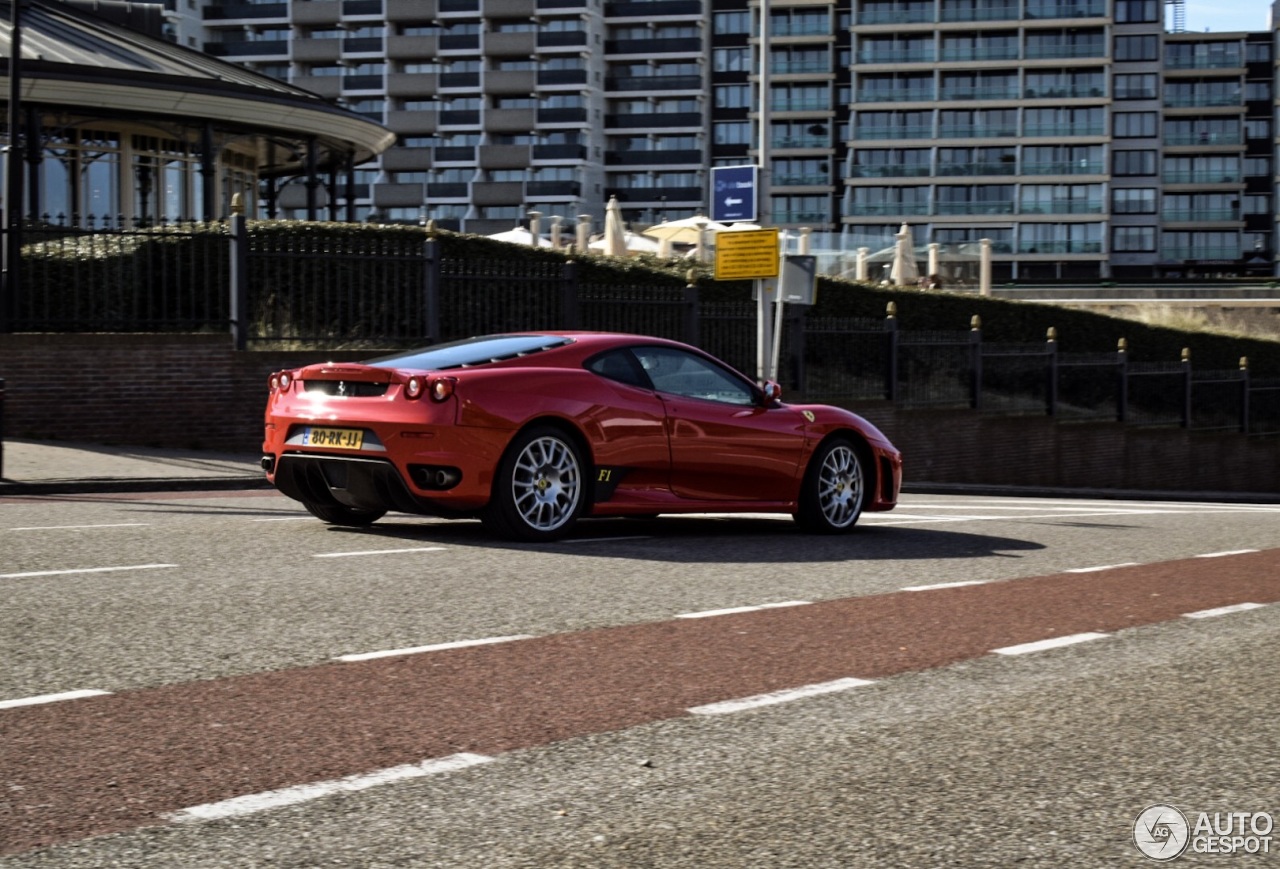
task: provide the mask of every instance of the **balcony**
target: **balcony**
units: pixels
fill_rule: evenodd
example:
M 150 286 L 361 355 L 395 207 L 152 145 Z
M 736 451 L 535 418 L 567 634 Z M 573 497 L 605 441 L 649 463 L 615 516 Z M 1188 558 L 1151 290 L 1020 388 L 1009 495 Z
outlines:
M 1044 240 L 1023 240 L 1018 243 L 1017 252 L 1021 254 L 1102 254 L 1102 248 L 1101 241 Z
M 535 53 L 537 45 L 537 33 L 531 32 L 495 32 L 487 34 L 484 41 L 484 56 L 489 57 L 529 57 Z
M 865 64 L 933 63 L 937 55 L 936 50 L 932 47 L 921 49 L 890 50 L 875 48 L 864 49 L 859 55 L 859 62 Z
M 1099 137 L 1105 135 L 1105 128 L 1103 123 L 1099 122 L 1094 124 L 1073 124 L 1069 123 L 1047 124 L 1027 124 L 1022 135 L 1028 138 L 1059 137 L 1081 137 L 1092 136 Z
M 607 151 L 605 157 L 605 165 L 632 166 L 642 166 L 646 165 L 661 166 L 679 165 L 700 166 L 702 162 L 702 151 L 692 150 L 669 150 Z
M 1204 94 L 1174 95 L 1166 94 L 1162 105 L 1168 108 L 1232 107 L 1240 107 L 1244 105 L 1243 97 L 1239 92 L 1234 94 Z
M 642 77 L 612 77 L 606 79 L 606 90 L 621 92 L 666 92 L 679 90 L 698 91 L 702 90 L 703 80 L 701 76 L 644 76 Z
M 874 216 L 878 217 L 889 216 L 920 216 L 930 214 L 929 204 L 925 202 L 903 203 L 898 202 L 880 203 L 859 203 L 855 202 L 848 211 L 847 216 L 858 217 Z
M 292 23 L 299 26 L 310 27 L 336 24 L 340 21 L 342 13 L 342 7 L 339 0 L 309 0 L 309 2 L 295 2 L 292 6 Z
M 376 90 L 381 91 L 384 86 L 384 76 L 380 74 L 372 74 L 368 75 L 348 75 L 342 77 L 342 85 L 343 89 L 348 91 L 361 90 Z
M 906 9 L 892 9 L 888 10 L 874 9 L 859 12 L 857 19 L 857 25 L 885 25 L 919 23 L 932 23 L 935 18 L 935 13 L 932 7 L 913 7 Z
M 702 187 L 684 187 L 655 186 L 651 187 L 633 187 L 616 189 L 615 194 L 620 202 L 627 203 L 649 203 L 698 202 L 703 198 L 704 192 Z
M 1098 41 L 1085 44 L 1042 44 L 1028 45 L 1025 54 L 1027 60 L 1066 59 L 1103 58 L 1107 55 L 1105 43 Z
M 696 37 L 664 39 L 659 38 L 641 39 L 607 40 L 605 44 L 605 53 L 611 55 L 640 55 L 648 57 L 664 54 L 696 55 L 702 52 L 702 40 Z
M 447 110 L 439 112 L 441 126 L 479 127 L 481 114 L 479 110 Z
M 233 3 L 213 4 L 205 7 L 203 17 L 208 20 L 224 20 L 231 19 L 254 20 L 266 18 L 274 18 L 287 19 L 289 3 Z
M 545 31 L 537 33 L 536 42 L 538 49 L 555 48 L 566 48 L 583 47 L 587 45 L 587 34 L 583 31 Z
M 434 21 L 438 14 L 438 3 L 434 0 L 385 0 L 385 15 L 388 22 L 392 24 L 407 23 L 429 23 Z M 295 11 L 299 6 L 312 5 L 317 0 L 311 0 L 311 3 L 295 4 Z
M 1161 212 L 1162 220 L 1172 223 L 1230 222 L 1238 222 L 1240 218 L 1238 209 L 1230 208 L 1206 209 L 1166 209 Z
M 437 112 L 419 111 L 389 111 L 386 117 L 386 126 L 396 133 L 403 135 L 419 135 L 436 133 L 438 124 L 438 116 Z
M 578 181 L 562 180 L 560 181 L 532 181 L 526 182 L 526 193 L 528 197 L 533 198 L 571 197 L 576 198 L 581 195 L 581 185 Z
M 803 187 L 830 186 L 832 181 L 826 173 L 795 173 L 775 172 L 772 181 L 773 187 Z
M 397 147 L 389 150 L 382 155 L 381 162 L 382 168 L 387 171 L 424 171 L 430 169 L 432 164 L 432 153 L 430 148 L 418 147 Z
M 1104 204 L 1099 200 L 1062 200 L 1058 201 L 1042 202 L 1035 201 L 1022 203 L 1019 209 L 1019 214 L 1101 214 L 1104 210 Z
M 1002 100 L 1017 100 L 1020 95 L 1018 87 L 1014 85 L 991 87 L 948 87 L 944 84 L 940 96 L 940 101 L 979 101 Z
M 484 131 L 491 133 L 527 133 L 535 127 L 535 110 L 527 108 L 513 108 L 509 109 L 491 109 L 486 112 L 484 118 Z
M 942 139 L 957 138 L 1011 138 L 1019 136 L 1016 127 L 1011 125 L 1007 127 L 994 127 L 985 125 L 959 124 L 944 124 L 939 127 L 938 138 Z
M 695 113 L 672 113 L 622 114 L 605 115 L 605 129 L 630 129 L 665 130 L 701 127 L 702 115 Z
M 434 74 L 408 73 L 392 73 L 387 76 L 386 89 L 388 97 L 417 99 L 433 97 L 438 93 L 438 76 Z
M 375 185 L 373 189 L 374 205 L 380 208 L 420 206 L 425 200 L 423 183 L 409 183 L 403 184 L 385 183 Z
M 468 199 L 470 194 L 469 183 L 430 183 L 426 186 L 429 200 L 446 199 Z
M 350 37 L 342 40 L 342 49 L 344 54 L 377 54 L 381 55 L 385 53 L 383 37 Z
M 937 173 L 940 176 L 964 176 L 968 177 L 985 176 L 1008 176 L 1017 174 L 1016 165 L 1012 162 L 970 162 L 966 163 L 951 163 L 939 165 Z
M 471 185 L 472 202 L 478 206 L 522 205 L 525 199 L 523 182 L 476 182 Z
M 556 144 L 554 145 L 535 145 L 532 152 L 534 161 L 577 161 L 584 160 L 588 154 L 585 146 L 573 144 Z
M 895 127 L 868 127 L 859 129 L 856 138 L 863 140 L 907 140 L 928 139 L 933 137 L 933 127 L 928 125 L 906 125 Z M 940 132 L 941 137 L 947 136 Z M 969 126 L 961 129 L 971 129 Z M 957 136 L 952 132 L 951 137 Z M 1010 133 L 1006 135 L 1013 135 L 1016 133 Z
M 1025 18 L 1038 20 L 1051 19 L 1076 19 L 1088 17 L 1102 17 L 1106 15 L 1106 4 L 1102 2 L 1095 2 L 1089 4 L 1028 2 Z
M 919 102 L 936 101 L 935 91 L 931 88 L 909 88 L 868 90 L 859 92 L 857 98 L 859 102 L 872 103 L 899 102 Z
M 1217 131 L 1213 132 L 1190 133 L 1166 132 L 1163 138 L 1163 143 L 1168 146 L 1231 146 L 1243 144 L 1243 134 L 1238 131 Z
M 942 61 L 947 62 L 1002 61 L 1017 60 L 1019 56 L 1019 50 L 1016 45 L 993 49 L 958 47 L 950 48 L 944 47 L 941 57 Z
M 347 16 L 383 16 L 383 5 L 382 0 L 343 0 L 342 5 L 343 14 Z
M 386 51 L 388 59 L 395 60 L 419 60 L 432 57 L 438 53 L 438 37 L 430 36 L 417 36 L 394 35 L 386 37 Z
M 461 90 L 478 93 L 480 85 L 480 72 L 456 72 L 439 74 L 439 85 L 442 90 Z
M 1019 19 L 1019 8 L 1017 4 L 992 4 L 976 8 L 967 6 L 954 7 L 944 3 L 938 19 L 943 22 L 1011 21 Z
M 477 155 L 480 168 L 487 169 L 525 169 L 530 165 L 531 149 L 529 145 L 487 145 L 480 148 Z
M 588 80 L 588 74 L 586 70 L 539 70 L 536 79 L 538 85 L 546 86 L 563 85 L 579 85 L 586 84 Z M 527 82 L 527 74 L 524 74 Z
M 703 13 L 701 0 L 650 0 L 650 2 L 609 2 L 605 4 L 605 15 L 609 17 L 633 17 L 652 20 L 658 18 L 673 16 L 701 16 Z
M 1169 171 L 1163 172 L 1161 177 L 1165 184 L 1188 184 L 1205 185 L 1228 184 L 1241 184 L 1241 177 L 1239 171 L 1221 170 L 1217 171 L 1195 170 Z
M 480 34 L 456 34 L 444 33 L 438 37 L 438 44 L 441 52 L 451 51 L 477 53 L 480 48 Z
M 938 215 L 980 215 L 1015 214 L 1015 207 L 1012 201 L 1002 202 L 994 201 L 992 202 L 940 202 L 936 204 L 934 213 Z
M 1161 259 L 1170 261 L 1197 260 L 1233 261 L 1243 258 L 1245 254 L 1238 245 L 1226 246 L 1174 246 L 1162 248 L 1160 252 Z
M 236 58 L 257 57 L 286 58 L 290 44 L 288 40 L 256 40 L 254 41 L 231 41 L 205 44 L 205 52 L 216 57 L 232 57 Z
M 854 167 L 851 174 L 852 178 L 895 178 L 918 177 L 930 177 L 932 173 L 931 167 L 927 165 L 888 164 L 884 165 Z
M 1022 174 L 1039 176 L 1050 175 L 1088 175 L 1103 174 L 1104 170 L 1102 161 L 1086 161 L 1024 162 L 1022 169 Z
M 434 157 L 437 162 L 455 162 L 472 163 L 476 161 L 476 146 L 468 145 L 466 146 L 439 146 L 434 149 Z

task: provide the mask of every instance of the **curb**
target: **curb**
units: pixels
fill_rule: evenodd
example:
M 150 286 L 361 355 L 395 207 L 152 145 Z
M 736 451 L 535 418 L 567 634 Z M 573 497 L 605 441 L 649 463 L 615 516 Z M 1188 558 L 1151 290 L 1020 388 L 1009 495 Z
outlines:
M 60 480 L 32 482 L 0 480 L 0 498 L 12 496 L 160 492 L 257 490 L 273 488 L 268 480 L 264 477 L 204 478 L 200 479 L 184 478 L 95 479 L 81 480 Z

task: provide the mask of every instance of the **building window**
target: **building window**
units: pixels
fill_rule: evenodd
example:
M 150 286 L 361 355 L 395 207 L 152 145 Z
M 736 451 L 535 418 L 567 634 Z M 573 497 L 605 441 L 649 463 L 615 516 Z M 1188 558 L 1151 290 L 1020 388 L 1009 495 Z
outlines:
M 1135 150 L 1125 151 L 1113 151 L 1113 174 L 1119 176 L 1152 176 L 1157 174 L 1157 152 L 1153 150 Z
M 1156 35 L 1124 35 L 1114 37 L 1114 60 L 1118 62 L 1131 61 L 1155 61 L 1159 59 L 1159 41 Z
M 713 52 L 713 68 L 715 72 L 749 72 L 751 68 L 751 53 L 748 47 L 732 47 L 730 48 L 716 48 Z
M 716 122 L 713 126 L 714 145 L 750 145 L 752 141 L 752 124 L 748 121 L 735 121 L 733 122 Z
M 1117 138 L 1148 138 L 1156 136 L 1158 117 L 1156 112 L 1116 112 L 1113 117 L 1113 135 Z
M 718 109 L 749 109 L 752 104 L 752 86 L 745 84 L 736 84 L 734 85 L 719 85 L 714 88 L 714 106 Z
M 1114 99 L 1119 100 L 1154 99 L 1157 95 L 1157 76 L 1153 73 L 1144 73 L 1142 74 L 1117 74 L 1114 78 Z
M 1112 191 L 1112 212 L 1116 214 L 1154 214 L 1156 210 L 1156 190 L 1152 188 L 1119 188 Z
M 1154 252 L 1156 248 L 1156 228 L 1151 226 L 1117 226 L 1112 229 L 1112 251 L 1118 253 Z
M 1119 24 L 1130 23 L 1156 23 L 1161 21 L 1162 0 L 1116 0 L 1114 15 L 1115 23 Z
M 747 35 L 751 33 L 751 15 L 750 11 L 717 12 L 713 14 L 712 23 L 712 32 L 716 35 Z

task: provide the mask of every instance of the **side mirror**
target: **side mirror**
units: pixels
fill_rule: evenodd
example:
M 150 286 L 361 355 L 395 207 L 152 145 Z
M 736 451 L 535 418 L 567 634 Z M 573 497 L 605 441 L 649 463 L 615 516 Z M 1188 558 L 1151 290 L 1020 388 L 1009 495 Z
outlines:
M 779 383 L 771 381 L 765 381 L 761 386 L 763 401 L 764 404 L 771 404 L 780 400 L 782 395 L 782 389 Z

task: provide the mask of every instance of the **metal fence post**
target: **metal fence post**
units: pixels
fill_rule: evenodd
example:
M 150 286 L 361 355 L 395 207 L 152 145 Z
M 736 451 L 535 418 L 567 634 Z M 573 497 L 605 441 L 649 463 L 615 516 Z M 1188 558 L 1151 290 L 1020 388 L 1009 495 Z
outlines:
M 700 293 L 697 281 L 697 269 L 690 268 L 686 274 L 686 283 L 684 289 L 683 300 L 684 314 L 683 319 L 684 339 L 685 343 L 696 345 L 701 344 L 700 327 Z
M 572 260 L 567 260 L 562 267 L 562 314 L 563 328 L 570 329 L 579 329 L 580 313 L 578 277 L 578 267 L 576 262 Z
M 247 221 L 244 212 L 243 194 L 237 193 L 232 197 L 230 223 L 230 327 L 234 350 L 241 351 L 247 349 L 248 249 Z
M 4 442 L 3 438 L 4 426 L 5 384 L 5 379 L 0 377 L 0 479 L 3 479 L 3 462 Z
M 1250 431 L 1250 374 L 1247 357 L 1242 356 L 1239 361 L 1239 365 L 1241 373 L 1241 402 L 1240 425 L 1239 431 L 1243 434 L 1248 435 Z M 0 397 L 3 390 L 2 385 L 3 381 L 0 381 Z
M 1046 378 L 1045 390 L 1046 412 L 1049 417 L 1056 417 L 1056 409 L 1058 401 L 1058 391 L 1059 381 L 1057 335 L 1055 327 L 1049 327 L 1046 334 L 1047 350 L 1047 360 L 1045 372 Z
M 973 410 L 980 411 L 982 407 L 982 389 L 983 377 L 981 320 L 979 315 L 973 315 L 971 319 L 970 341 L 971 367 L 970 405 Z
M 434 237 L 435 224 L 432 220 L 428 225 L 428 237 L 423 245 L 423 324 L 425 343 L 432 344 L 436 343 L 441 339 L 440 330 L 441 267 L 439 243 Z
M 898 322 L 896 318 L 897 307 L 895 302 L 890 301 L 886 307 L 886 318 L 884 322 L 886 355 L 885 378 L 885 399 L 891 402 L 897 402 L 899 393 L 899 335 Z
M 1127 340 L 1121 336 L 1117 344 L 1117 422 L 1125 423 L 1127 416 L 1129 375 L 1128 371 Z
M 1191 352 L 1189 347 L 1183 347 L 1181 355 L 1181 361 L 1183 370 L 1184 388 L 1182 407 L 1182 426 L 1185 430 L 1192 426 L 1192 402 L 1193 386 L 1191 360 Z

